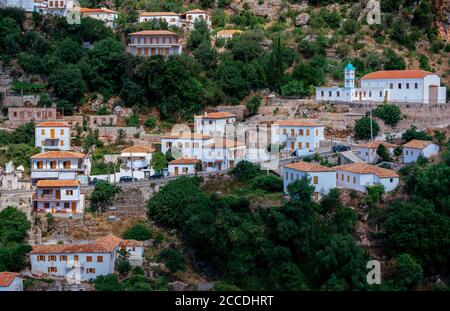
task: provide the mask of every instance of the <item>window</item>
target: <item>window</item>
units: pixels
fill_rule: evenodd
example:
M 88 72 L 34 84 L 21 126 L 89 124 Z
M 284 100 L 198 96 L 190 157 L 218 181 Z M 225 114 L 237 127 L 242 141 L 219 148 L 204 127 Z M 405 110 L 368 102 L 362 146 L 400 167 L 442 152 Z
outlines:
M 44 136 L 45 134 L 45 130 L 43 128 L 41 131 L 41 135 Z
M 70 196 L 73 195 L 73 190 L 66 190 L 66 195 Z
M 52 192 L 52 190 L 50 189 L 44 189 L 43 192 L 44 195 L 50 195 Z
M 56 273 L 57 272 L 57 268 L 55 267 L 48 267 L 48 273 Z
M 418 90 L 418 83 L 416 83 L 414 85 L 416 90 L 417 88 Z
M 306 131 L 306 136 L 310 136 L 310 131 L 308 128 Z
M 308 141 L 306 144 L 306 148 L 310 148 L 310 143 Z
M 318 136 L 319 135 L 318 130 L 317 128 L 315 131 L 315 135 Z
M 95 274 L 96 272 L 95 268 L 86 268 L 86 273 L 91 274 Z
M 44 255 L 40 255 L 37 257 L 37 261 L 45 261 L 45 256 Z
M 286 135 L 287 133 L 287 129 L 283 129 L 283 135 Z
M 393 89 L 393 83 L 390 83 L 390 89 Z
M 298 142 L 298 148 L 301 149 L 302 149 L 302 142 Z
M 321 91 L 321 97 L 324 97 L 324 91 Z
M 60 142 L 60 146 L 64 146 L 64 140 L 61 140 Z
M 350 182 L 350 176 L 347 176 L 347 182 Z
M 286 172 L 285 176 L 286 180 L 290 179 L 288 177 L 288 172 Z
M 401 83 L 398 83 L 398 89 L 401 89 L 402 87 Z
M 102 263 L 103 261 L 103 256 L 97 256 L 97 262 Z
M 408 83 L 406 83 L 406 89 L 409 89 L 410 88 L 410 84 Z
M 67 256 L 65 255 L 61 255 L 60 257 L 60 261 L 67 261 Z
M 293 174 L 292 172 L 291 174 L 291 180 L 293 180 L 294 179 Z
M 303 136 L 303 132 L 304 134 L 303 129 L 299 129 L 299 135 L 302 136 Z
M 337 91 L 337 97 L 340 97 L 340 93 L 341 92 Z
M 383 92 L 381 91 L 380 90 L 379 95 L 380 98 L 383 97 Z
M 370 90 L 369 92 L 369 98 L 373 97 L 372 96 L 372 92 Z
M 92 262 L 92 256 L 86 256 L 86 261 L 88 262 Z
M 48 261 L 56 261 L 56 256 L 55 255 L 52 255 L 48 256 Z
M 353 177 L 353 183 L 356 184 L 356 177 Z
M 64 129 L 60 129 L 60 135 L 64 135 Z
M 390 178 L 390 182 L 392 183 L 393 182 L 393 178 Z
M 329 97 L 332 97 L 332 91 L 329 91 Z
M 313 182 L 314 184 L 318 184 L 318 176 L 314 176 L 313 178 Z
M 341 179 L 343 182 L 344 178 L 344 174 L 341 175 Z

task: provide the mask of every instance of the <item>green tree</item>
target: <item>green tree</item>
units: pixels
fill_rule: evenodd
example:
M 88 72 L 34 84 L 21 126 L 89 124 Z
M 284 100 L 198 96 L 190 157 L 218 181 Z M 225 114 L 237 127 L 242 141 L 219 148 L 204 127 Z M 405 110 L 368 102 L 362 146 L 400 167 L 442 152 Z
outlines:
M 78 103 L 83 97 L 86 90 L 86 85 L 83 79 L 81 71 L 76 65 L 66 65 L 62 67 L 57 69 L 49 76 L 48 81 L 49 85 L 54 88 L 56 94 L 58 98 L 67 100 L 74 103 Z
M 251 183 L 252 183 L 252 187 L 256 189 L 260 189 L 269 192 L 281 192 L 283 189 L 283 184 L 281 179 L 275 176 L 271 175 L 261 175 L 254 178 Z
M 8 206 L 0 212 L 0 245 L 2 245 L 14 242 L 19 243 L 24 241 L 27 236 L 27 231 L 30 229 L 31 225 L 24 213 L 14 207 Z
M 375 116 L 381 119 L 387 124 L 393 126 L 397 125 L 398 123 L 401 119 L 401 111 L 399 107 L 393 104 L 382 104 L 377 107 L 373 112 L 374 116 Z
M 121 285 L 117 276 L 113 274 L 108 274 L 106 275 L 101 275 L 97 277 L 94 281 L 95 289 L 98 291 L 122 291 L 123 289 Z
M 254 178 L 261 173 L 260 167 L 259 166 L 248 161 L 243 160 L 245 161 L 240 161 L 235 167 L 230 170 L 229 174 L 241 181 L 246 181 L 250 180 Z
M 403 287 L 410 288 L 415 285 L 423 279 L 423 270 L 420 264 L 412 257 L 408 254 L 400 254 L 395 258 L 394 271 L 394 279 L 397 284 Z
M 186 267 L 186 261 L 183 255 L 178 251 L 174 249 L 170 248 L 164 248 L 157 256 L 158 260 L 162 261 L 170 271 L 175 272 L 180 271 L 184 271 Z
M 148 129 L 152 129 L 155 128 L 156 124 L 156 120 L 155 117 L 151 117 L 151 116 L 147 118 L 146 119 L 144 122 L 145 127 L 150 128 Z
M 387 162 L 391 161 L 391 158 L 388 150 L 385 146 L 384 144 L 381 144 L 377 147 L 376 152 L 377 154 L 381 160 L 382 161 L 387 161 Z
M 152 236 L 152 232 L 149 227 L 143 224 L 135 224 L 124 232 L 122 235 L 124 239 L 138 240 L 141 241 L 147 240 L 151 238 Z
M 80 44 L 70 38 L 65 38 L 59 46 L 56 52 L 58 56 L 63 62 L 68 63 L 77 63 L 81 58 L 83 54 L 83 50 Z
M 356 121 L 354 129 L 355 131 L 355 137 L 358 139 L 370 139 L 371 137 L 371 121 L 369 117 L 365 116 Z M 378 134 L 380 128 L 379 127 L 378 123 L 374 120 L 372 120 L 372 137 L 375 138 Z
M 246 108 L 249 115 L 253 115 L 257 113 L 259 108 L 261 104 L 261 100 L 262 100 L 261 96 L 253 96 L 246 104 Z
M 120 249 L 118 252 L 118 257 L 116 261 L 116 269 L 119 274 L 123 276 L 126 276 L 130 272 L 132 268 L 130 263 L 129 260 L 130 255 L 128 251 L 125 249 Z
M 162 152 L 157 151 L 153 153 L 150 165 L 156 172 L 161 172 L 165 169 L 167 168 L 168 163 L 166 157 Z
M 433 138 L 424 131 L 421 131 L 417 130 L 417 127 L 413 125 L 402 134 L 402 139 L 404 143 L 408 142 L 414 139 L 421 140 L 426 140 L 431 141 L 432 139 Z
M 103 212 L 108 205 L 112 204 L 116 195 L 120 190 L 120 188 L 106 181 L 99 181 L 96 185 L 90 197 L 91 204 L 91 208 L 95 211 L 99 211 Z

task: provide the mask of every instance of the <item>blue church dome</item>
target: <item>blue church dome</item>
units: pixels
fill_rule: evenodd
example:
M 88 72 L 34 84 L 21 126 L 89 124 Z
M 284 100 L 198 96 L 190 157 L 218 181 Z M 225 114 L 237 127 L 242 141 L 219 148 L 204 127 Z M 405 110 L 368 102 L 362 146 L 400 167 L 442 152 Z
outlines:
M 348 63 L 345 68 L 347 70 L 356 70 L 356 68 L 350 63 Z

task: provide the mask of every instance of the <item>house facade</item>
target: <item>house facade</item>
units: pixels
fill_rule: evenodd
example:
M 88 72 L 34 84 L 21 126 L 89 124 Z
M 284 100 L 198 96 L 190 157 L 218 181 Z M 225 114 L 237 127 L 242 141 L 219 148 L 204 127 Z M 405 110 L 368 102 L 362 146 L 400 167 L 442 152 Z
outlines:
M 161 153 L 166 154 L 169 150 L 172 154 L 172 156 L 176 158 L 181 157 L 191 158 L 202 159 L 203 155 L 203 150 L 206 143 L 212 143 L 212 136 L 195 133 L 182 133 L 180 134 L 175 134 L 165 135 L 161 137 Z
M 22 124 L 28 122 L 32 121 L 36 122 L 45 121 L 57 118 L 57 108 L 48 107 L 50 108 L 42 107 L 12 107 L 8 109 L 8 120 L 11 122 L 17 122 Z
M 344 75 L 345 87 L 316 87 L 316 100 L 321 101 L 354 102 L 369 102 L 380 103 L 384 102 L 401 103 L 428 104 L 442 104 L 446 103 L 446 87 L 441 86 L 440 77 L 434 73 L 422 70 L 390 70 L 373 72 L 366 75 L 361 78 L 360 88 L 355 88 L 355 72 L 356 68 L 349 63 L 344 70 Z
M 117 12 L 104 7 L 100 7 L 102 8 L 80 8 L 79 10 L 82 16 L 100 20 L 104 22 L 106 26 L 114 29 L 118 26 L 117 25 L 116 21 L 118 17 L 118 13 Z
M 80 192 L 80 182 L 77 180 L 39 180 L 37 183 L 35 192 L 33 196 L 33 207 L 36 212 L 46 213 L 50 213 L 55 216 L 75 215 L 84 213 L 84 196 Z
M 378 154 L 377 153 L 377 149 L 381 144 L 385 146 L 391 157 L 394 153 L 394 149 L 399 146 L 397 145 L 386 142 L 374 141 L 372 142 L 367 142 L 369 143 L 359 145 L 357 150 L 356 153 L 360 159 L 361 158 L 364 162 L 371 164 L 376 164 L 380 159 Z
M 0 272 L 0 292 L 5 291 L 23 291 L 23 281 L 21 277 L 20 278 L 20 273 L 10 272 Z
M 226 40 L 231 38 L 236 35 L 239 35 L 243 33 L 243 31 L 239 30 L 221 30 L 216 33 L 216 38 L 219 39 L 224 39 Z
M 76 180 L 82 176 L 88 177 L 92 166 L 91 159 L 82 153 L 70 151 L 48 151 L 31 156 L 31 177 L 33 184 L 39 180 L 47 179 L 58 180 Z
M 88 124 L 90 128 L 93 128 L 101 126 L 115 126 L 117 123 L 117 115 L 112 114 L 114 115 L 89 115 L 88 118 Z
M 195 132 L 200 134 L 207 135 L 214 137 L 222 137 L 225 135 L 227 126 L 233 126 L 236 121 L 236 115 L 226 112 L 218 112 L 206 113 L 205 111 L 204 115 L 194 116 L 194 122 Z M 234 133 L 234 128 L 232 128 L 232 129 Z
M 160 21 L 164 21 L 170 26 L 180 26 L 180 17 L 178 13 L 172 12 L 142 12 L 141 14 L 140 12 L 138 19 L 139 23 L 149 22 L 155 20 Z
M 61 122 L 50 122 L 46 122 L 40 123 L 35 126 L 35 147 L 44 150 L 71 150 L 71 128 L 68 124 Z
M 136 32 L 129 34 L 129 41 L 127 51 L 134 56 L 141 56 L 146 57 L 158 55 L 166 56 L 175 55 L 179 55 L 182 51 L 182 47 L 179 41 L 179 35 L 173 32 L 165 30 L 148 30 L 146 31 L 142 31 Z
M 222 138 L 215 138 L 211 141 L 206 143 L 203 148 L 202 165 L 203 165 L 202 170 L 207 171 L 218 171 L 232 168 L 238 163 L 246 158 L 246 145 L 243 143 L 221 137 Z
M 331 189 L 336 188 L 336 171 L 332 168 L 326 167 L 318 164 L 306 162 L 294 162 L 296 163 L 287 164 L 282 167 L 283 185 L 284 194 L 288 194 L 288 185 L 293 182 L 300 179 L 304 178 L 306 176 L 309 180 L 311 185 L 314 186 L 314 192 L 313 196 L 315 200 L 319 200 L 322 196 L 327 194 Z
M 168 167 L 169 175 L 174 176 L 195 174 L 196 170 L 196 167 L 197 163 L 201 160 L 194 158 L 186 158 L 182 157 L 174 160 L 168 163 Z
M 133 258 L 130 264 L 136 260 L 142 261 L 143 247 L 143 243 L 132 240 L 123 240 L 111 234 L 96 240 L 92 243 L 86 244 L 67 244 L 35 245 L 30 253 L 31 271 L 33 275 L 56 277 L 63 277 L 69 280 L 76 281 L 86 281 L 94 279 L 99 276 L 113 273 L 115 270 L 115 263 L 120 249 L 123 248 L 130 250 L 130 259 Z
M 122 167 L 127 170 L 131 170 L 138 171 L 145 169 L 149 169 L 151 163 L 152 155 L 155 151 L 155 149 L 143 146 L 132 146 L 121 151 L 120 158 L 122 163 Z
M 195 25 L 195 23 L 199 20 L 204 20 L 209 28 L 211 28 L 212 23 L 211 18 L 208 12 L 203 10 L 198 9 L 194 9 L 194 10 L 187 11 L 186 13 L 180 15 L 183 24 L 189 29 L 194 29 Z
M 399 182 L 399 176 L 396 172 L 365 163 L 353 163 L 334 167 L 336 171 L 336 183 L 337 187 L 358 190 L 356 191 L 366 192 L 366 187 L 375 185 L 376 184 L 382 184 L 387 192 L 394 190 L 397 186 Z
M 320 146 L 320 141 L 325 139 L 324 136 L 324 126 L 312 120 L 282 120 L 274 123 L 271 128 L 271 144 L 285 145 L 286 150 L 294 151 L 298 150 L 300 155 L 307 155 L 316 152 Z
M 430 141 L 418 140 L 412 140 L 402 146 L 402 153 L 403 163 L 408 164 L 417 161 L 418 157 L 422 156 L 426 158 L 439 154 L 439 146 L 435 144 Z

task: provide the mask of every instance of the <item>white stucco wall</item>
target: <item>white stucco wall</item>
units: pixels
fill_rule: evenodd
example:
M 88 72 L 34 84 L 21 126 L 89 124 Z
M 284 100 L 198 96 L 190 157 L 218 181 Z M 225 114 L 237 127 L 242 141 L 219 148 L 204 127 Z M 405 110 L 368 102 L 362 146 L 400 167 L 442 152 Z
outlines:
M 35 126 L 35 148 L 43 148 L 46 150 L 71 150 L 71 138 L 70 127 L 39 127 Z M 54 129 L 54 138 L 51 138 L 51 133 Z M 52 145 L 50 141 L 54 141 L 56 144 Z M 60 142 L 63 141 L 63 143 Z
M 290 168 L 282 167 L 283 185 L 283 189 L 284 193 L 288 194 L 287 188 L 289 184 L 299 179 L 301 179 L 306 175 L 310 180 L 310 184 L 314 186 L 315 188 L 314 192 L 317 192 L 320 198 L 328 193 L 332 188 L 336 188 L 336 172 L 308 172 L 300 171 Z M 315 175 L 318 179 L 318 183 L 314 185 L 314 179 Z
M 3 291 L 23 291 L 23 282 L 22 278 L 18 277 L 16 277 L 11 283 L 9 286 L 5 287 L 0 286 L 0 292 Z
M 286 142 L 286 149 L 291 150 L 307 149 L 309 153 L 313 153 L 320 145 L 320 141 L 325 139 L 324 136 L 324 126 L 313 127 L 297 126 L 273 125 L 271 129 L 271 144 L 282 144 Z M 301 130 L 303 130 L 303 135 L 299 135 Z M 286 130 L 286 134 L 284 134 L 284 130 Z M 292 134 L 292 130 L 294 131 L 293 136 Z M 294 147 L 292 149 L 292 142 Z

